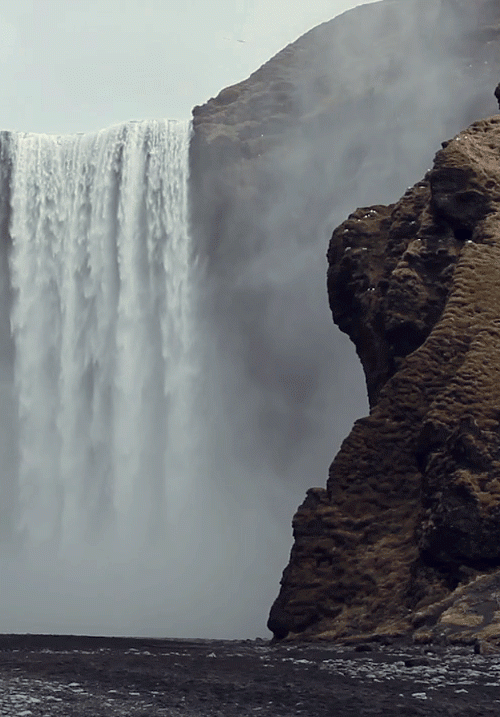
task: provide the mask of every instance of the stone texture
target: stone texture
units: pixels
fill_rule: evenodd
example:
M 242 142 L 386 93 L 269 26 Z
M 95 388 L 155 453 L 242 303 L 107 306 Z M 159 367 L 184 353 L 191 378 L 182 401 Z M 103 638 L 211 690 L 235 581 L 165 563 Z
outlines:
M 283 575 L 281 591 L 271 611 L 269 627 L 279 639 L 289 635 L 330 639 L 361 635 L 414 633 L 418 640 L 463 636 L 480 642 L 483 651 L 494 649 L 500 623 L 497 603 L 500 557 L 500 151 L 500 115 L 476 122 L 439 150 L 431 171 L 396 204 L 358 209 L 333 234 L 328 253 L 328 292 L 334 321 L 353 339 L 366 373 L 371 407 L 370 416 L 357 422 L 331 466 L 326 489 L 312 488 L 293 519 L 295 544 Z M 429 630 L 429 614 L 439 621 Z
M 413 639 L 416 644 L 441 643 L 453 645 L 474 645 L 476 652 L 486 655 L 500 653 L 500 572 L 497 571 L 491 574 L 482 575 L 459 587 L 445 598 L 412 615 Z

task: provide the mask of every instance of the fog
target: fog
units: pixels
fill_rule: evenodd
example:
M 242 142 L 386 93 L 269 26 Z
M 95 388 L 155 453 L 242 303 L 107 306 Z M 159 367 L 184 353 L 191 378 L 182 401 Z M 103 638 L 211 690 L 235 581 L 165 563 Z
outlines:
M 175 299 L 144 298 L 159 267 L 155 253 L 143 261 L 140 236 L 150 245 L 155 215 L 133 211 L 133 221 L 125 218 L 137 195 L 124 193 L 123 168 L 110 164 L 103 184 L 89 182 L 71 222 L 87 221 L 104 187 L 113 187 L 121 211 L 108 217 L 111 262 L 121 273 L 115 288 L 117 313 L 108 320 L 124 338 L 114 348 L 122 373 L 109 369 L 109 385 L 102 377 L 108 355 L 100 338 L 79 325 L 78 300 L 84 303 L 86 325 L 93 326 L 106 284 L 87 280 L 95 272 L 91 250 L 76 242 L 89 259 L 64 248 L 33 255 L 33 282 L 24 274 L 27 264 L 15 248 L 24 246 L 19 223 L 22 186 L 9 172 L 14 152 L 9 136 L 2 137 L 2 283 L 1 364 L 4 468 L 1 497 L 0 631 L 63 632 L 191 637 L 251 638 L 268 634 L 264 626 L 291 546 L 291 517 L 309 487 L 325 484 L 329 465 L 354 420 L 368 412 L 363 375 L 351 344 L 332 324 L 325 287 L 326 249 L 332 229 L 358 206 L 394 201 L 425 173 L 440 142 L 474 119 L 494 111 L 492 58 L 459 38 L 465 26 L 479 22 L 461 3 L 452 1 L 388 0 L 355 11 L 316 30 L 295 49 L 305 61 L 279 69 L 279 79 L 287 81 L 295 120 L 268 152 L 247 157 L 237 146 L 229 162 L 193 165 L 191 183 L 195 214 L 191 234 L 191 261 L 184 295 L 174 280 Z M 34 176 L 33 207 L 24 217 L 44 248 L 47 237 L 63 236 L 63 212 L 50 202 L 64 191 L 64 173 L 45 203 L 38 201 L 56 171 Z M 112 412 L 102 398 L 103 422 L 113 434 L 112 479 L 102 478 L 103 435 L 88 428 L 100 385 L 116 393 Z M 169 356 L 169 345 L 151 356 L 162 320 L 183 335 L 175 333 L 176 356 Z M 69 336 L 60 327 L 60 341 L 39 330 L 57 316 L 64 327 L 70 307 L 77 319 Z M 75 343 L 92 357 L 78 371 L 70 349 Z M 134 168 L 156 153 L 137 142 Z M 142 208 L 169 194 L 152 184 Z M 158 490 L 157 462 L 168 465 L 166 486 Z M 156 404 L 160 375 L 172 383 Z M 69 157 L 84 157 L 80 141 L 72 141 Z M 66 303 L 65 292 L 73 293 L 72 275 L 83 293 Z M 117 224 L 137 227 L 120 240 Z M 49 271 L 37 296 L 40 265 Z M 35 455 L 27 472 L 23 450 Z M 165 448 L 161 443 L 163 421 L 169 430 Z M 149 301 L 154 310 L 145 320 L 142 311 Z M 41 142 L 46 162 L 55 155 Z M 40 463 L 49 465 L 42 486 Z M 161 265 L 167 277 L 173 257 Z M 72 489 L 53 475 L 70 478 Z M 88 231 L 89 246 L 99 233 Z

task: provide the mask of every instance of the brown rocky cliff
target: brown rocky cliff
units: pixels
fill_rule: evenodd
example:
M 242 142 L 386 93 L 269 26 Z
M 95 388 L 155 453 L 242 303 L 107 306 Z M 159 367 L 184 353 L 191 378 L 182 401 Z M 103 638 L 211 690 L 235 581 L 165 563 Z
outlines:
M 328 292 L 334 321 L 353 339 L 366 374 L 371 406 L 370 416 L 357 422 L 332 464 L 326 489 L 311 489 L 293 520 L 295 541 L 279 595 L 271 611 L 269 627 L 279 639 L 289 634 L 332 639 L 357 635 L 414 632 L 417 639 L 431 639 L 436 633 L 457 639 L 500 638 L 496 603 L 500 546 L 500 121 L 499 115 L 473 124 L 438 151 L 432 170 L 396 204 L 359 209 L 333 233 L 328 253 Z M 475 597 L 470 599 L 468 583 Z
M 279 506 L 283 532 L 306 487 L 325 475 L 328 463 L 356 417 L 366 412 L 363 379 L 344 337 L 332 335 L 324 292 L 324 248 L 334 227 L 357 206 L 391 202 L 428 169 L 436 145 L 479 117 L 492 115 L 496 106 L 491 90 L 500 74 L 498 27 L 500 1 L 465 3 L 449 0 L 383 0 L 353 9 L 303 35 L 250 76 L 194 110 L 191 148 L 191 236 L 205 273 L 203 282 L 203 309 L 211 340 L 217 340 L 230 368 L 224 372 L 229 384 L 217 397 L 236 429 L 226 440 L 262 480 L 285 485 L 290 507 Z M 342 388 L 347 384 L 357 386 L 347 407 Z M 276 573 L 282 568 L 283 557 L 277 558 Z M 369 360 L 380 362 L 378 353 Z

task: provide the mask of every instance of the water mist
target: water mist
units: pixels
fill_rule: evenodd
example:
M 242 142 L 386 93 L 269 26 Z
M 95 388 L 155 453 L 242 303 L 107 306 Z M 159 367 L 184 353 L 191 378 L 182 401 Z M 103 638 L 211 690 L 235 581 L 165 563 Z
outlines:
M 2 306 L 11 316 L 2 326 L 2 527 L 0 631 L 200 634 L 209 621 L 202 606 L 214 604 L 214 579 L 229 556 L 207 548 L 206 533 L 224 535 L 216 524 L 210 478 L 202 471 L 203 426 L 195 411 L 195 395 L 201 391 L 200 351 L 196 351 L 196 281 L 187 220 L 188 124 L 157 121 L 124 124 L 96 134 L 65 137 L 34 135 L 2 135 L 4 170 L 2 196 L 9 199 L 4 207 L 2 255 Z M 186 610 L 192 617 L 182 624 Z

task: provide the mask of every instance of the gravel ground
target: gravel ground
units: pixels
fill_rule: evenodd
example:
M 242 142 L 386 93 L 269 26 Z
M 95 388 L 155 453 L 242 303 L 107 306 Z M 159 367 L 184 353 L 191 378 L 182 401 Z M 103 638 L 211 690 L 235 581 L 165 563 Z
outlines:
M 212 717 L 272 716 L 345 717 L 413 715 L 500 715 L 500 658 L 475 654 L 473 647 L 424 647 L 401 643 L 359 645 L 355 648 L 328 644 L 274 644 L 264 641 L 226 641 L 73 637 L 69 636 L 0 635 L 0 717 L 111 717 L 120 715 Z

